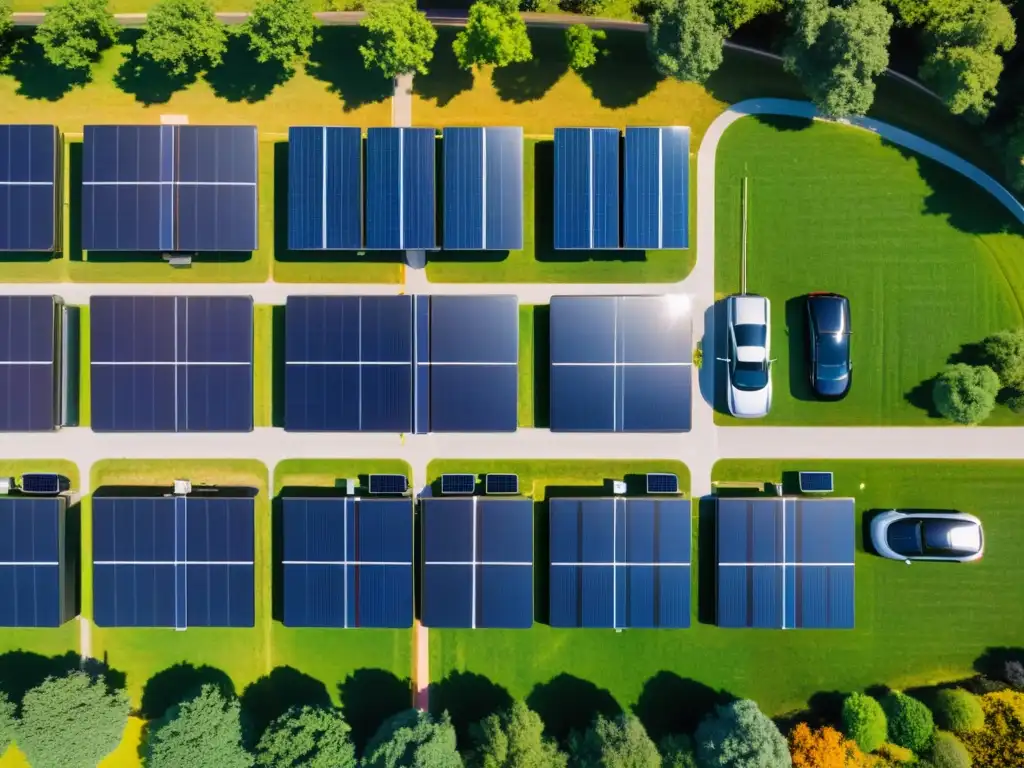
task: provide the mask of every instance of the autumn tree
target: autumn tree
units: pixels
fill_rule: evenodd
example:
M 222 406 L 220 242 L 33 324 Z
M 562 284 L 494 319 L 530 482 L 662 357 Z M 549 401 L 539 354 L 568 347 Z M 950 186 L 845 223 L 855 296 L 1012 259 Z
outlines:
M 859 768 L 865 764 L 864 755 L 853 741 L 845 738 L 840 732 L 830 727 L 823 727 L 812 731 L 806 723 L 799 723 L 789 735 L 789 744 L 794 768 Z

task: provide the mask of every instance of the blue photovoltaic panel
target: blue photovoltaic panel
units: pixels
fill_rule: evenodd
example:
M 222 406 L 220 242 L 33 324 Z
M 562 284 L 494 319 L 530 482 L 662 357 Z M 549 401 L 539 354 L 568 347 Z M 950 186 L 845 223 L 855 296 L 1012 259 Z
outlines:
M 533 503 L 527 499 L 490 499 L 475 497 L 456 499 L 423 499 L 421 503 L 422 551 L 423 564 L 421 610 L 423 624 L 428 627 L 457 628 L 529 628 L 533 621 Z
M 807 471 L 802 471 L 798 473 L 799 488 L 801 492 L 814 493 L 827 493 L 833 490 L 833 472 Z
M 677 475 L 669 473 L 648 473 L 646 479 L 646 489 L 648 494 L 674 494 L 679 493 L 679 484 Z
M 435 131 L 427 128 L 369 128 L 367 134 L 367 155 L 366 188 L 367 192 L 366 237 L 367 248 L 377 250 L 432 249 L 436 248 L 435 193 Z
M 492 473 L 485 476 L 485 493 L 492 494 L 515 494 L 519 492 L 519 482 L 518 475 L 514 474 L 498 474 Z
M 56 127 L 45 125 L 0 125 L 0 251 L 35 251 L 50 252 L 61 249 L 56 241 L 57 169 L 58 133 Z
M 466 495 L 471 495 L 475 492 L 476 482 L 476 475 L 472 474 L 442 474 L 441 479 L 441 493 L 444 495 L 453 495 L 457 494 Z
M 54 360 L 56 346 L 55 331 L 55 302 L 52 296 L 0 296 L 0 431 L 42 431 L 54 429 L 59 419 L 56 391 L 57 387 Z
M 253 425 L 252 351 L 253 299 L 246 297 L 166 297 L 93 297 L 91 301 L 91 346 L 92 428 L 96 431 L 250 431 Z
M 626 498 L 578 499 L 555 498 L 549 501 L 550 542 L 550 624 L 556 627 L 648 628 L 686 628 L 690 626 L 691 512 L 689 501 L 681 500 Z
M 390 474 L 374 474 L 369 476 L 369 492 L 372 494 L 405 494 L 408 490 L 408 480 L 404 475 Z
M 689 128 L 680 127 L 627 127 L 625 139 L 624 182 L 624 247 L 630 249 L 663 249 L 688 247 Z
M 411 499 L 285 498 L 282 503 L 283 529 L 284 625 L 294 627 L 362 627 L 409 628 L 413 620 L 413 589 L 412 560 L 413 534 L 413 503 Z
M 404 433 L 413 431 L 413 356 L 414 336 L 413 298 L 408 296 L 299 297 L 289 296 L 285 311 L 286 337 L 285 428 L 298 431 L 380 431 Z
M 735 498 L 717 500 L 716 526 L 718 570 L 717 598 L 719 626 L 771 628 L 852 628 L 854 624 L 854 560 L 855 538 L 854 503 L 852 499 Z
M 619 130 L 610 128 L 555 128 L 555 249 L 619 249 Z
M 112 627 L 128 626 L 169 627 L 184 629 L 189 626 L 254 627 L 254 498 L 197 497 L 94 497 L 92 511 L 93 539 L 93 615 L 97 626 Z
M 21 484 L 21 491 L 26 494 L 47 495 L 55 496 L 61 492 L 61 477 L 53 473 L 26 473 L 22 475 Z
M 63 602 L 68 596 L 62 594 L 62 561 L 64 503 L 58 499 L 22 499 L 4 496 L 0 501 L 0 627 L 56 627 L 63 623 Z
M 550 299 L 551 429 L 557 431 L 674 432 L 689 431 L 691 418 L 692 332 L 689 302 L 686 296 L 558 297 Z
M 357 250 L 362 248 L 362 139 L 360 128 L 324 127 L 290 127 L 289 132 L 289 194 L 288 217 L 289 248 L 293 250 Z
M 444 248 L 449 249 L 472 250 L 514 250 L 523 248 L 523 165 L 522 156 L 523 134 L 521 128 L 505 127 L 481 128 L 445 128 L 444 136 Z

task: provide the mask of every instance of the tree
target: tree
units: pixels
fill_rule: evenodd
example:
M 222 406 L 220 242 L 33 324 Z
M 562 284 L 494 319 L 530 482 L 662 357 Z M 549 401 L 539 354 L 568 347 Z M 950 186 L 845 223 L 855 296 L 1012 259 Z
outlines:
M 313 43 L 316 22 L 309 0 L 258 0 L 243 28 L 244 33 L 249 36 L 250 48 L 260 63 L 277 62 L 290 72 L 295 59 L 306 54 Z
M 662 768 L 697 768 L 697 764 L 693 741 L 691 737 L 685 734 L 674 734 L 664 738 L 658 746 L 662 757 Z
M 957 732 L 977 731 L 984 727 L 984 714 L 978 697 L 968 691 L 961 689 L 943 689 L 937 692 L 932 709 L 936 723 L 940 727 L 947 730 Z
M 919 71 L 920 78 L 942 99 L 953 114 L 969 114 L 983 118 L 993 106 L 998 80 L 1002 72 L 1003 62 L 997 53 L 966 47 L 944 47 L 933 52 L 926 57 Z
M 1024 763 L 1024 693 L 1006 690 L 986 694 L 980 698 L 986 717 L 986 727 L 980 731 L 961 734 L 960 738 L 966 745 L 973 759 L 974 764 L 981 768 L 1020 768 Z
M 427 66 L 433 58 L 433 48 L 437 38 L 437 32 L 424 13 L 417 10 L 416 0 L 371 0 L 366 6 L 366 13 L 360 25 L 368 34 L 368 41 L 359 47 L 366 69 L 378 67 L 388 79 L 415 72 L 425 75 L 429 72 Z
M 137 44 L 137 51 L 168 70 L 173 75 L 186 75 L 199 69 L 220 65 L 226 45 L 226 29 L 217 19 L 209 0 L 157 0 L 148 13 L 145 30 Z
M 861 693 L 853 693 L 844 700 L 841 717 L 843 732 L 859 746 L 862 751 L 868 753 L 876 751 L 887 739 L 887 722 L 885 713 L 878 701 L 872 697 Z
M 828 0 L 805 0 L 791 5 L 790 18 L 794 31 L 785 49 L 785 68 L 798 76 L 810 98 L 823 114 L 836 117 L 865 114 L 873 103 L 876 77 L 883 73 L 888 65 L 888 44 L 893 18 L 878 0 L 855 0 L 832 6 Z
M 830 727 L 823 727 L 812 731 L 806 723 L 799 723 L 790 734 L 789 742 L 794 768 L 859 768 L 864 765 L 864 756 L 854 741 L 845 739 L 841 733 Z
M 560 752 L 556 743 L 543 737 L 544 725 L 540 717 L 523 702 L 517 700 L 505 711 L 491 715 L 471 728 L 473 747 L 470 760 L 471 764 L 484 768 L 565 768 L 567 760 L 565 755 Z
M 594 30 L 583 24 L 570 25 L 566 30 L 566 43 L 569 55 L 569 67 L 578 73 L 594 65 L 600 51 L 595 41 L 606 39 L 606 34 L 604 30 Z
M 366 747 L 363 764 L 364 768 L 462 768 L 463 762 L 456 748 L 456 736 L 454 728 L 446 712 L 437 720 L 427 713 L 414 710 L 406 710 L 395 715 L 383 723 Z
M 1015 43 L 1015 25 L 1009 10 L 1000 0 L 961 0 L 960 2 L 937 6 L 924 25 L 936 46 L 962 46 L 992 52 L 1011 49 Z
M 599 714 L 593 725 L 583 734 L 575 733 L 570 736 L 570 752 L 573 764 L 579 768 L 660 768 L 661 756 L 656 746 L 637 717 L 630 715 L 621 715 L 610 720 Z
M 985 420 L 993 410 L 1000 385 L 999 378 L 989 366 L 971 366 L 961 362 L 947 367 L 936 379 L 933 389 L 933 398 L 935 406 L 940 414 L 957 423 L 964 424 L 977 424 Z
M 680 80 L 703 83 L 721 66 L 726 29 L 716 18 L 715 5 L 711 0 L 658 0 L 648 18 L 647 47 L 655 68 L 660 74 Z
M 782 3 L 778 0 L 723 0 L 718 4 L 717 16 L 720 23 L 730 30 L 735 30 L 758 16 L 777 11 L 782 8 Z
M 972 768 L 972 763 L 971 757 L 966 747 L 953 734 L 939 731 L 936 735 L 933 746 L 929 757 L 935 768 Z
M 999 378 L 1002 386 L 1019 390 L 1024 389 L 1024 327 L 996 332 L 982 341 L 982 350 L 986 364 L 993 369 Z
M 531 44 L 524 21 L 519 14 L 517 0 L 476 0 L 470 8 L 466 28 L 457 34 L 453 43 L 453 50 L 460 67 L 466 69 L 487 64 L 502 67 L 513 63 L 529 61 L 532 57 Z
M 18 745 L 33 768 L 93 768 L 120 744 L 128 719 L 131 703 L 124 691 L 109 691 L 104 678 L 93 678 L 83 672 L 76 671 L 59 678 L 50 677 L 25 694 L 21 707 L 21 718 L 17 730 Z
M 17 723 L 16 718 L 16 708 L 4 692 L 0 691 L 0 756 L 2 756 L 8 747 L 15 738 L 15 732 Z
M 893 743 L 911 750 L 916 753 L 923 753 L 931 744 L 935 728 L 931 711 L 920 701 L 895 690 L 886 695 L 881 702 L 887 716 L 889 737 Z
M 146 764 L 148 768 L 177 768 L 184 765 L 193 768 L 250 768 L 255 762 L 242 745 L 242 730 L 239 701 L 234 697 L 227 699 L 215 685 L 205 684 L 195 697 L 169 708 L 163 716 L 152 724 L 147 742 L 147 757 Z
M 55 4 L 47 7 L 45 15 L 35 34 L 35 40 L 40 44 L 48 61 L 55 65 L 69 69 L 88 69 L 102 50 L 116 42 L 121 29 L 107 7 L 107 0 L 59 0 Z
M 698 762 L 704 768 L 787 768 L 792 764 L 786 740 L 772 721 L 760 711 L 756 703 L 750 700 L 739 700 L 725 705 L 721 705 L 700 724 L 695 734 Z
M 292 708 L 269 724 L 256 746 L 256 765 L 262 768 L 355 768 L 357 762 L 348 724 L 338 710 L 306 706 Z

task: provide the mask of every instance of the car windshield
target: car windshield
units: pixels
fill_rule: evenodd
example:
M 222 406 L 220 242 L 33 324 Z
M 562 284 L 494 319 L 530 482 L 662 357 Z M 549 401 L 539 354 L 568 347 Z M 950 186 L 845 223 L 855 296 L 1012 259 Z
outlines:
M 840 334 L 824 334 L 818 340 L 817 352 L 818 366 L 824 374 L 837 378 L 844 376 L 848 373 L 848 337 Z
M 766 334 L 766 328 L 764 325 L 748 324 L 740 324 L 735 326 L 734 330 L 737 347 L 764 347 L 767 339 Z
M 732 383 L 736 388 L 746 391 L 759 391 L 768 385 L 768 366 L 762 362 L 737 362 L 733 363 L 732 378 Z
M 899 554 L 905 556 L 920 556 L 924 553 L 921 522 L 917 520 L 898 520 L 890 525 L 887 532 L 887 540 L 890 547 Z

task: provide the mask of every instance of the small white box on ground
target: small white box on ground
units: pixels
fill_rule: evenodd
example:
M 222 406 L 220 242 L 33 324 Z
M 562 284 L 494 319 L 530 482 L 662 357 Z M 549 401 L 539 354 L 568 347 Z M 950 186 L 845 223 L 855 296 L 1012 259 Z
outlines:
M 358 485 L 358 479 L 350 479 L 345 480 L 346 495 L 351 496 L 355 496 Z
M 17 488 L 13 477 L 0 477 L 0 495 L 8 495 L 13 490 Z
M 627 492 L 627 486 L 625 481 L 616 480 L 612 482 L 612 491 L 614 495 L 625 495 Z
M 184 496 L 190 494 L 192 491 L 192 485 L 189 479 L 179 479 L 174 481 L 173 488 L 173 494 L 177 496 Z

